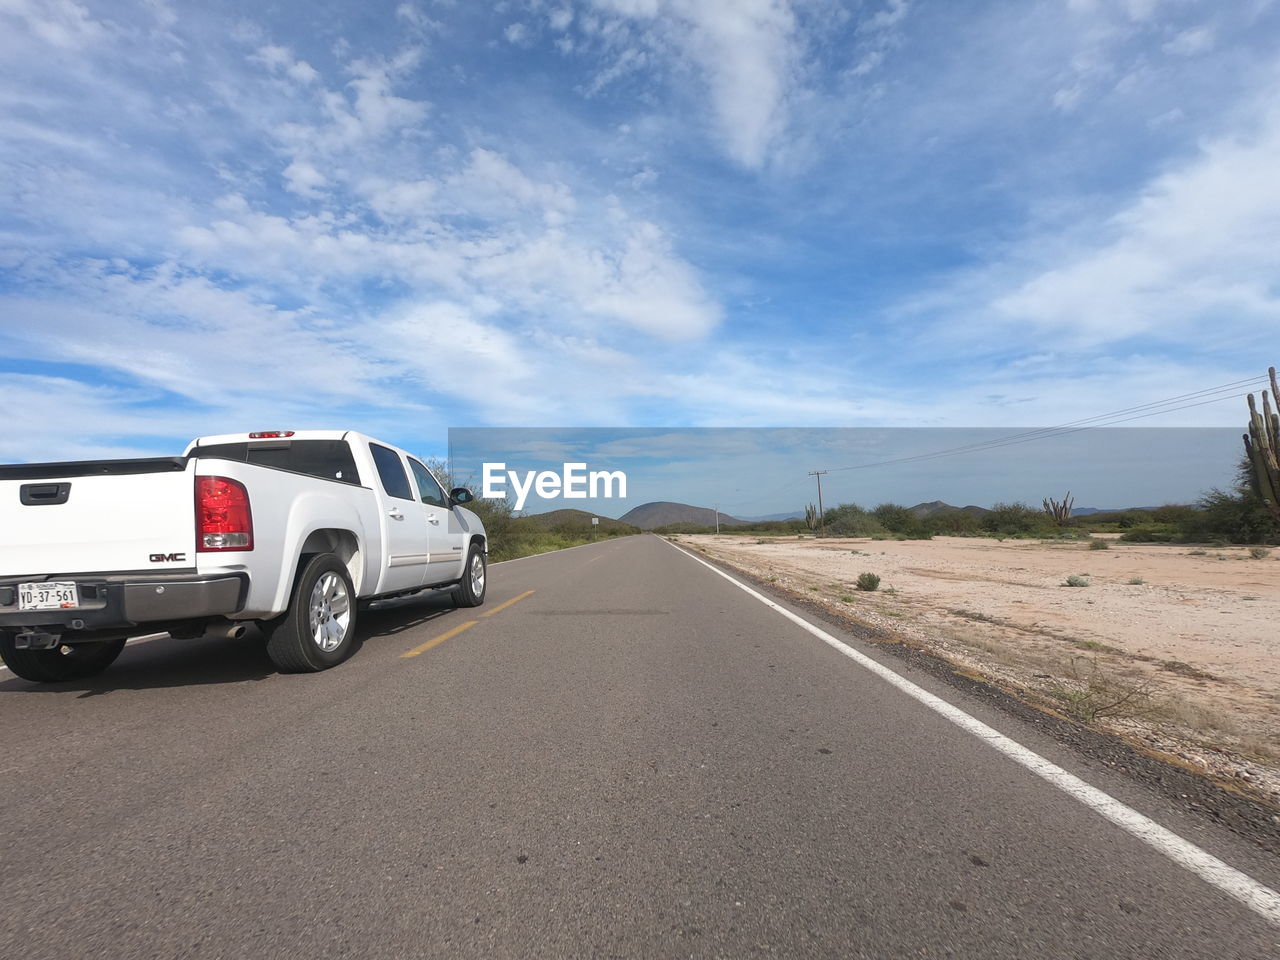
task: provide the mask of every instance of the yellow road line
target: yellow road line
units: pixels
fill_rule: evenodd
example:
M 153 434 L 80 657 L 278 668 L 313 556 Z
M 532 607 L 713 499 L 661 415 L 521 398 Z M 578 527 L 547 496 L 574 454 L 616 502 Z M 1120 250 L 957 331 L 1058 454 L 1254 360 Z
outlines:
M 461 624 L 446 632 L 401 655 L 402 658 L 416 657 L 443 642 L 476 625 L 479 621 L 473 620 Z
M 481 614 L 482 618 L 491 616 L 529 596 L 537 591 L 531 589 Z
M 415 657 L 452 638 L 466 630 L 478 624 L 479 620 L 472 620 L 463 623 L 428 641 L 402 654 L 400 658 L 410 658 Z M 536 592 L 535 590 L 529 590 L 479 615 L 481 618 L 491 616 Z

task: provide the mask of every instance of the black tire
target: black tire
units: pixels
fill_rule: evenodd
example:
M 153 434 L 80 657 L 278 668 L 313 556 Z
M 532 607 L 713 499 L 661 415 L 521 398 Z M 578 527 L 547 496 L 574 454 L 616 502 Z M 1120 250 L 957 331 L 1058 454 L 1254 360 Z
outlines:
M 456 607 L 476 607 L 484 604 L 487 588 L 487 559 L 481 546 L 473 542 L 469 549 L 461 582 L 453 588 L 451 594 Z
M 281 617 L 259 624 L 267 640 L 267 653 L 275 665 L 283 672 L 316 672 L 337 665 L 351 653 L 354 643 L 358 607 L 347 568 L 334 554 L 318 554 L 304 560 L 295 582 L 288 609 Z M 333 609 L 343 597 L 346 603 L 341 610 Z M 313 619 L 313 600 L 317 608 Z
M 45 650 L 16 649 L 14 638 L 9 633 L 0 634 L 0 657 L 15 675 L 32 682 L 51 683 L 70 681 L 99 674 L 113 663 L 125 646 L 125 639 L 76 644 Z

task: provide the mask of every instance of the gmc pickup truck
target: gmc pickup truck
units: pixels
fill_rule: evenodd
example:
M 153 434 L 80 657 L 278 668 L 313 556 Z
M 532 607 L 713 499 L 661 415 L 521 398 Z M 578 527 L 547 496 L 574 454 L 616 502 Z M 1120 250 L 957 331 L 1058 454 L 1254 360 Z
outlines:
M 37 682 L 65 681 L 99 673 L 116 659 L 129 636 L 166 632 L 178 639 L 215 635 L 239 637 L 254 623 L 267 639 L 267 652 L 281 671 L 320 671 L 341 662 L 352 650 L 359 607 L 369 601 L 447 587 L 458 606 L 480 606 L 485 596 L 488 548 L 484 526 L 465 506 L 474 496 L 461 486 L 447 493 L 421 460 L 386 443 L 349 431 L 267 431 L 199 438 L 179 457 L 28 464 L 0 466 L 0 655 L 13 674 Z

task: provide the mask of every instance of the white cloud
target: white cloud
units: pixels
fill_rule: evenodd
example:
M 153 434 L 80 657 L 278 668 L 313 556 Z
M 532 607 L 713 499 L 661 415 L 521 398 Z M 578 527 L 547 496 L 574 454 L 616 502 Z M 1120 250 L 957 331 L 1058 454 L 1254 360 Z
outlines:
M 595 7 L 640 30 L 638 43 L 696 67 L 711 98 L 714 126 L 727 154 L 748 169 L 763 166 L 788 129 L 789 101 L 797 89 L 804 47 L 788 0 L 592 0 Z M 616 42 L 624 34 L 604 27 L 601 35 L 615 38 L 615 70 L 628 69 L 637 62 L 637 51 L 625 41 Z M 606 71 L 604 76 L 610 80 L 617 76 Z
M 328 181 L 315 167 L 305 161 L 295 160 L 286 167 L 283 173 L 287 189 L 301 196 L 308 197 L 314 197 L 319 196 Z
M 76 50 L 106 38 L 109 32 L 103 23 L 93 18 L 84 5 L 68 0 L 0 0 L 0 17 L 20 22 L 35 38 L 54 47 L 70 51 Z
M 551 9 L 548 13 L 548 22 L 552 29 L 556 31 L 565 31 L 570 25 L 574 16 L 572 8 L 568 7 L 560 7 Z
M 927 298 L 928 309 L 954 312 L 964 303 L 972 304 L 974 326 L 965 328 L 963 336 L 1033 338 L 1071 349 L 1088 349 L 1140 336 L 1185 349 L 1225 348 L 1243 343 L 1252 329 L 1280 324 L 1280 293 L 1272 282 L 1280 224 L 1280 180 L 1274 173 L 1280 150 L 1280 112 L 1264 97 L 1258 110 L 1239 120 L 1236 133 L 1205 142 L 1195 157 L 1148 180 L 1135 197 L 1102 219 L 1085 219 L 1065 228 L 1058 222 L 1046 233 L 1022 238 L 1001 265 L 966 274 L 935 297 Z M 1021 276 L 1009 276 L 1022 265 Z
M 888 0 L 887 5 L 860 25 L 860 31 L 867 32 L 887 30 L 897 26 L 906 16 L 910 7 L 910 0 Z
M 438 32 L 443 29 L 441 24 L 427 15 L 418 4 L 405 2 L 400 4 L 396 7 L 396 14 L 397 18 L 407 23 L 421 34 L 432 32 Z
M 1215 41 L 1213 28 L 1206 26 L 1201 26 L 1183 31 L 1168 42 L 1164 44 L 1162 49 L 1167 53 L 1183 56 L 1191 56 L 1211 50 Z

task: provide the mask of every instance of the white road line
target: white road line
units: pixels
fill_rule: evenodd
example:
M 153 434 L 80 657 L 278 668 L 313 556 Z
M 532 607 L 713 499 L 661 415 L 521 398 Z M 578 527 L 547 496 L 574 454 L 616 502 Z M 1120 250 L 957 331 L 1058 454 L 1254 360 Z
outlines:
M 820 639 L 836 650 L 966 731 L 981 739 L 1000 752 L 1235 899 L 1274 924 L 1280 925 L 1280 894 L 1036 753 L 1002 734 L 976 718 L 918 686 L 884 665 L 857 651 L 833 636 L 699 557 L 663 538 L 667 543 Z

